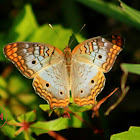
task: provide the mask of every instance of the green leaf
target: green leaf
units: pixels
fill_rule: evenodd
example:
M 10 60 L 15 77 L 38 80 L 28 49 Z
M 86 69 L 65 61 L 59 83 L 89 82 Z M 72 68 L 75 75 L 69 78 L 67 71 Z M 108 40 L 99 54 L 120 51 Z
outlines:
M 4 78 L 0 76 L 0 97 L 3 99 L 7 99 L 8 97 L 8 95 L 5 89 L 6 89 L 7 85 L 7 84 Z
M 131 126 L 128 131 L 123 132 L 121 133 L 115 134 L 111 136 L 111 140 L 134 140 L 132 139 L 137 140 L 139 140 L 140 138 L 140 127 Z
M 12 114 L 9 109 L 5 106 L 0 104 L 0 114 L 2 111 L 3 115 L 3 120 L 6 121 L 10 120 L 14 118 Z M 0 120 L 1 122 L 1 118 Z
M 140 25 L 138 23 L 135 19 L 124 12 L 117 6 L 119 5 L 115 5 L 115 4 L 111 2 L 107 2 L 102 0 L 76 0 L 79 2 L 99 12 L 103 14 L 114 18 L 118 20 L 131 25 L 140 29 Z
M 14 21 L 14 22 L 9 32 L 9 33 L 4 36 L 4 35 L 1 37 L 2 41 L 0 39 L 1 43 L 1 46 L 4 46 L 0 48 L 0 61 L 6 60 L 6 58 L 4 56 L 3 51 L 3 47 L 8 43 L 19 41 L 25 41 L 28 36 L 38 28 L 38 25 L 34 14 L 32 10 L 31 5 L 28 4 L 24 6 L 24 8 L 16 18 Z
M 15 137 L 14 132 L 15 134 L 16 128 L 13 126 L 11 126 L 7 124 L 5 124 L 1 129 L 0 127 L 1 131 L 3 131 L 5 135 L 11 138 L 14 138 Z
M 127 64 L 123 63 L 125 64 L 121 64 L 122 71 L 123 69 L 124 71 L 136 74 L 139 74 L 140 76 L 140 64 Z
M 31 133 L 29 132 L 23 131 L 24 136 L 25 140 L 35 140 L 31 135 Z
M 11 138 L 16 137 L 14 136 L 15 128 L 15 127 L 10 125 L 7 123 L 5 123 L 4 126 L 3 126 L 0 128 L 5 134 Z M 6 112 L 4 112 L 2 110 L 1 106 L 0 108 L 0 113 L 3 112 L 3 119 L 4 117 L 4 121 L 12 120 L 14 121 L 12 121 L 12 123 L 18 123 L 16 122 L 12 119 L 14 119 L 14 116 L 13 118 L 12 114 L 7 107 L 4 106 L 4 110 L 5 108 Z
M 48 130 L 47 129 L 42 127 L 38 127 L 38 125 L 41 125 L 45 122 L 37 122 L 39 123 L 35 124 L 35 126 L 31 127 L 33 126 L 30 127 L 31 131 L 35 133 L 36 135 L 40 135 L 44 133 L 48 133 L 50 131 Z
M 70 29 L 65 28 L 58 24 L 59 25 L 53 25 L 54 31 L 50 26 L 46 24 L 40 27 L 36 30 L 35 31 L 32 35 L 29 36 L 28 41 L 33 42 L 38 42 L 50 44 L 62 50 L 68 45 L 70 38 L 70 37 L 73 33 L 74 32 Z M 82 36 L 78 34 L 76 37 L 78 40 L 78 41 L 82 42 L 81 41 L 85 40 Z
M 94 107 L 92 105 L 88 105 L 81 107 L 73 103 L 68 106 L 68 107 L 73 113 L 78 112 L 84 112 L 90 110 L 92 109 L 90 108 Z M 50 111 L 52 112 L 50 109 L 50 108 L 48 104 L 42 104 L 38 106 L 44 111 L 48 111 L 46 112 Z M 56 109 L 63 113 L 65 111 L 61 111 L 61 109 L 64 110 L 63 108 L 57 108 L 53 110 L 57 110 Z M 60 112 L 60 114 L 61 114 L 61 113 Z
M 47 112 L 49 116 L 52 114 L 53 110 L 51 110 L 49 105 L 47 104 L 42 104 L 38 106 L 42 109 L 42 110 Z
M 84 112 L 90 110 L 92 109 L 90 108 L 94 107 L 92 105 L 88 105 L 81 107 L 73 103 L 73 104 L 70 105 L 69 108 L 72 112 Z
M 5 109 L 7 113 L 7 120 L 11 120 L 15 118 L 14 117 L 12 113 L 8 107 L 5 107 Z
M 19 124 L 20 123 L 13 119 L 9 121 L 8 120 L 8 124 L 14 126 L 18 126 Z
M 134 21 L 138 22 L 138 25 L 140 22 L 140 12 L 135 9 L 132 8 L 128 6 L 123 2 L 120 0 L 121 5 L 120 3 L 120 5 L 123 11 L 129 15 Z M 139 25 L 139 26 L 140 26 L 140 25 Z
M 28 89 L 27 83 L 24 81 L 23 77 L 19 76 L 11 76 L 8 82 L 8 91 L 9 89 L 10 93 L 15 94 L 22 92 L 23 92 Z
M 44 111 L 50 110 L 50 106 L 47 104 L 42 104 L 38 106 Z
M 37 98 L 38 97 L 34 94 L 28 93 L 21 92 L 23 93 L 18 94 L 17 96 L 19 100 L 23 103 L 27 105 L 29 105 L 34 102 Z
M 36 130 L 35 129 L 40 130 L 38 129 L 42 129 L 44 133 L 44 129 L 46 131 L 59 131 L 67 128 L 68 126 L 68 118 L 63 118 L 61 117 L 52 121 L 45 122 L 41 122 L 39 121 L 31 125 L 30 127 L 32 130 L 33 131 L 36 133 Z M 34 129 L 32 129 L 33 127 Z
M 90 110 L 92 106 L 89 105 L 89 106 L 80 107 L 74 104 L 72 104 L 69 106 L 67 107 L 69 108 L 71 112 L 67 112 L 70 114 L 70 119 L 67 120 L 68 127 L 67 125 L 67 127 L 81 128 L 83 126 L 83 122 L 80 120 L 75 116 L 77 115 L 82 118 L 86 120 L 87 121 L 89 121 L 87 117 L 86 112 L 83 112 L 89 110 Z M 68 110 L 66 110 L 62 108 L 58 108 L 54 109 L 54 112 L 58 115 L 62 115 Z M 49 112 L 47 111 L 51 111 L 49 107 L 50 106 L 46 104 L 42 104 L 41 106 L 40 104 L 40 108 L 43 110 Z M 72 115 L 74 114 L 76 113 L 76 115 Z M 70 113 L 73 112 L 73 114 Z
M 12 27 L 6 39 L 6 42 L 24 41 L 29 35 L 30 34 L 36 29 L 38 28 L 38 23 L 37 25 L 36 19 L 34 15 L 32 10 L 31 5 L 27 4 L 21 12 L 16 18 Z
M 6 88 L 7 84 L 5 80 L 1 75 L 0 77 L 0 88 Z
M 58 131 L 72 127 L 77 128 L 81 128 L 83 126 L 83 122 L 77 118 L 75 116 L 71 115 L 71 119 L 65 118 L 63 118 L 61 117 L 55 120 L 46 122 L 40 122 L 40 121 L 35 123 L 31 125 L 30 124 L 30 129 L 35 133 L 38 135 L 43 133 L 47 133 L 49 131 Z M 83 117 L 83 113 L 77 113 L 77 115 L 80 115 L 78 116 Z
M 28 39 L 29 41 L 34 42 L 38 42 L 50 44 L 62 50 L 68 45 L 69 37 L 71 36 L 72 32 L 72 30 L 63 28 L 61 25 L 53 25 L 54 31 L 50 26 L 46 24 L 42 26 L 36 30 L 35 31 Z M 56 30 L 57 34 L 55 32 Z M 60 38 L 58 36 L 59 34 Z
M 84 127 L 84 125 L 82 121 L 78 118 L 75 116 L 71 114 L 70 117 L 70 119 L 68 121 L 69 126 L 68 124 L 69 127 L 78 128 Z M 78 117 L 85 119 L 85 117 L 86 113 L 84 112 L 79 112 L 75 114 L 79 116 Z M 88 121 L 88 119 L 86 116 L 86 121 Z
M 27 122 L 31 122 L 35 121 L 36 117 L 36 113 L 35 110 L 33 111 L 31 111 L 18 117 L 17 118 L 18 121 L 21 122 L 26 121 Z

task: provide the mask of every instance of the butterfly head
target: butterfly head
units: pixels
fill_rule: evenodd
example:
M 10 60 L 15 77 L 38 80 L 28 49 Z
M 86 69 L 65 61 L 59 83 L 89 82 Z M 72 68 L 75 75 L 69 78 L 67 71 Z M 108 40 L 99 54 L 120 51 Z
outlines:
M 71 54 L 71 48 L 69 48 L 68 46 L 64 49 L 64 53 L 67 54 Z

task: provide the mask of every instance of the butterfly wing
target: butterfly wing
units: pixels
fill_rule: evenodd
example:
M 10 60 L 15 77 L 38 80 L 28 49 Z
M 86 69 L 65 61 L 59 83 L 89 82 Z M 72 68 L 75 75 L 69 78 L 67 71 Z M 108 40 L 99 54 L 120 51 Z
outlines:
M 83 42 L 76 46 L 72 52 L 72 56 L 71 77 L 71 89 L 74 102 L 80 106 L 92 104 L 93 105 L 95 105 L 96 98 L 97 96 L 102 90 L 105 84 L 105 77 L 103 73 L 104 72 L 108 72 L 112 67 L 114 63 L 117 56 L 122 49 L 124 42 L 123 38 L 121 36 L 117 36 L 113 35 L 111 36 L 107 35 L 109 36 L 101 37 L 101 36 L 89 39 Z
M 33 86 L 37 94 L 38 94 L 43 98 L 48 101 L 49 105 L 50 103 L 50 108 L 61 107 L 66 107 L 69 103 L 69 81 L 67 72 L 65 62 L 66 61 L 62 60 L 57 63 L 56 63 L 49 67 L 44 69 L 34 78 L 33 82 Z
M 25 77 L 29 78 L 33 78 L 39 71 L 45 67 L 50 65 L 51 64 L 56 63 L 56 61 L 60 61 L 62 59 L 63 53 L 62 51 L 51 45 L 47 44 L 40 43 L 22 42 L 14 42 L 16 43 L 11 43 L 5 46 L 4 49 L 4 53 L 6 57 L 16 65 L 16 66 Z
M 101 36 L 89 39 L 83 42 L 76 46 L 72 52 L 73 56 L 77 57 L 81 57 L 78 59 L 86 59 L 85 61 L 91 62 L 93 64 L 102 71 L 106 73 L 107 72 L 111 69 L 114 63 L 117 56 L 120 52 L 121 51 L 124 44 L 124 40 L 122 36 L 116 35 L 108 35 L 104 36 Z
M 58 107 L 64 107 L 68 105 L 69 101 L 69 83 L 68 75 L 66 69 L 64 57 L 64 55 L 62 51 L 48 44 L 39 43 L 21 42 L 14 42 L 16 43 L 11 43 L 5 46 L 4 49 L 5 56 L 11 61 L 15 64 L 22 74 L 28 78 L 34 78 L 33 82 L 33 86 L 36 92 L 37 93 L 49 103 L 51 108 Z
M 72 61 L 71 76 L 71 87 L 72 95 L 74 102 L 80 106 L 92 104 L 93 105 L 95 105 L 96 98 L 97 96 L 102 90 L 105 84 L 105 78 L 103 72 L 97 68 L 93 65 L 90 65 L 90 63 L 88 63 L 76 60 L 77 59 L 73 59 Z

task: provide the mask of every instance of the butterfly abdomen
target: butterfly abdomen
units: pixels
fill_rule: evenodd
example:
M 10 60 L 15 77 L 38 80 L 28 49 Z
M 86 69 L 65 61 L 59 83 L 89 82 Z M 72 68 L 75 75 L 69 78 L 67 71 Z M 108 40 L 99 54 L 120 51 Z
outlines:
M 70 72 L 71 64 L 71 57 L 72 59 L 71 49 L 68 47 L 67 46 L 64 50 L 64 56 L 65 60 L 68 73 L 69 77 L 70 76 Z

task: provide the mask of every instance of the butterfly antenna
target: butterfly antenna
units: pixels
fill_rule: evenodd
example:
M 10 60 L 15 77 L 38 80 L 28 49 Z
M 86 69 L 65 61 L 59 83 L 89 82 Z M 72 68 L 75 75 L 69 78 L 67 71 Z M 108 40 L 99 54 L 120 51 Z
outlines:
M 86 25 L 87 24 L 84 24 L 77 34 L 78 35 L 83 29 Z M 70 46 L 76 38 L 75 35 L 74 37 L 68 46 Z
M 49 25 L 57 35 L 62 42 L 63 42 L 64 46 L 68 46 L 64 43 L 64 41 L 59 35 L 50 23 Z

